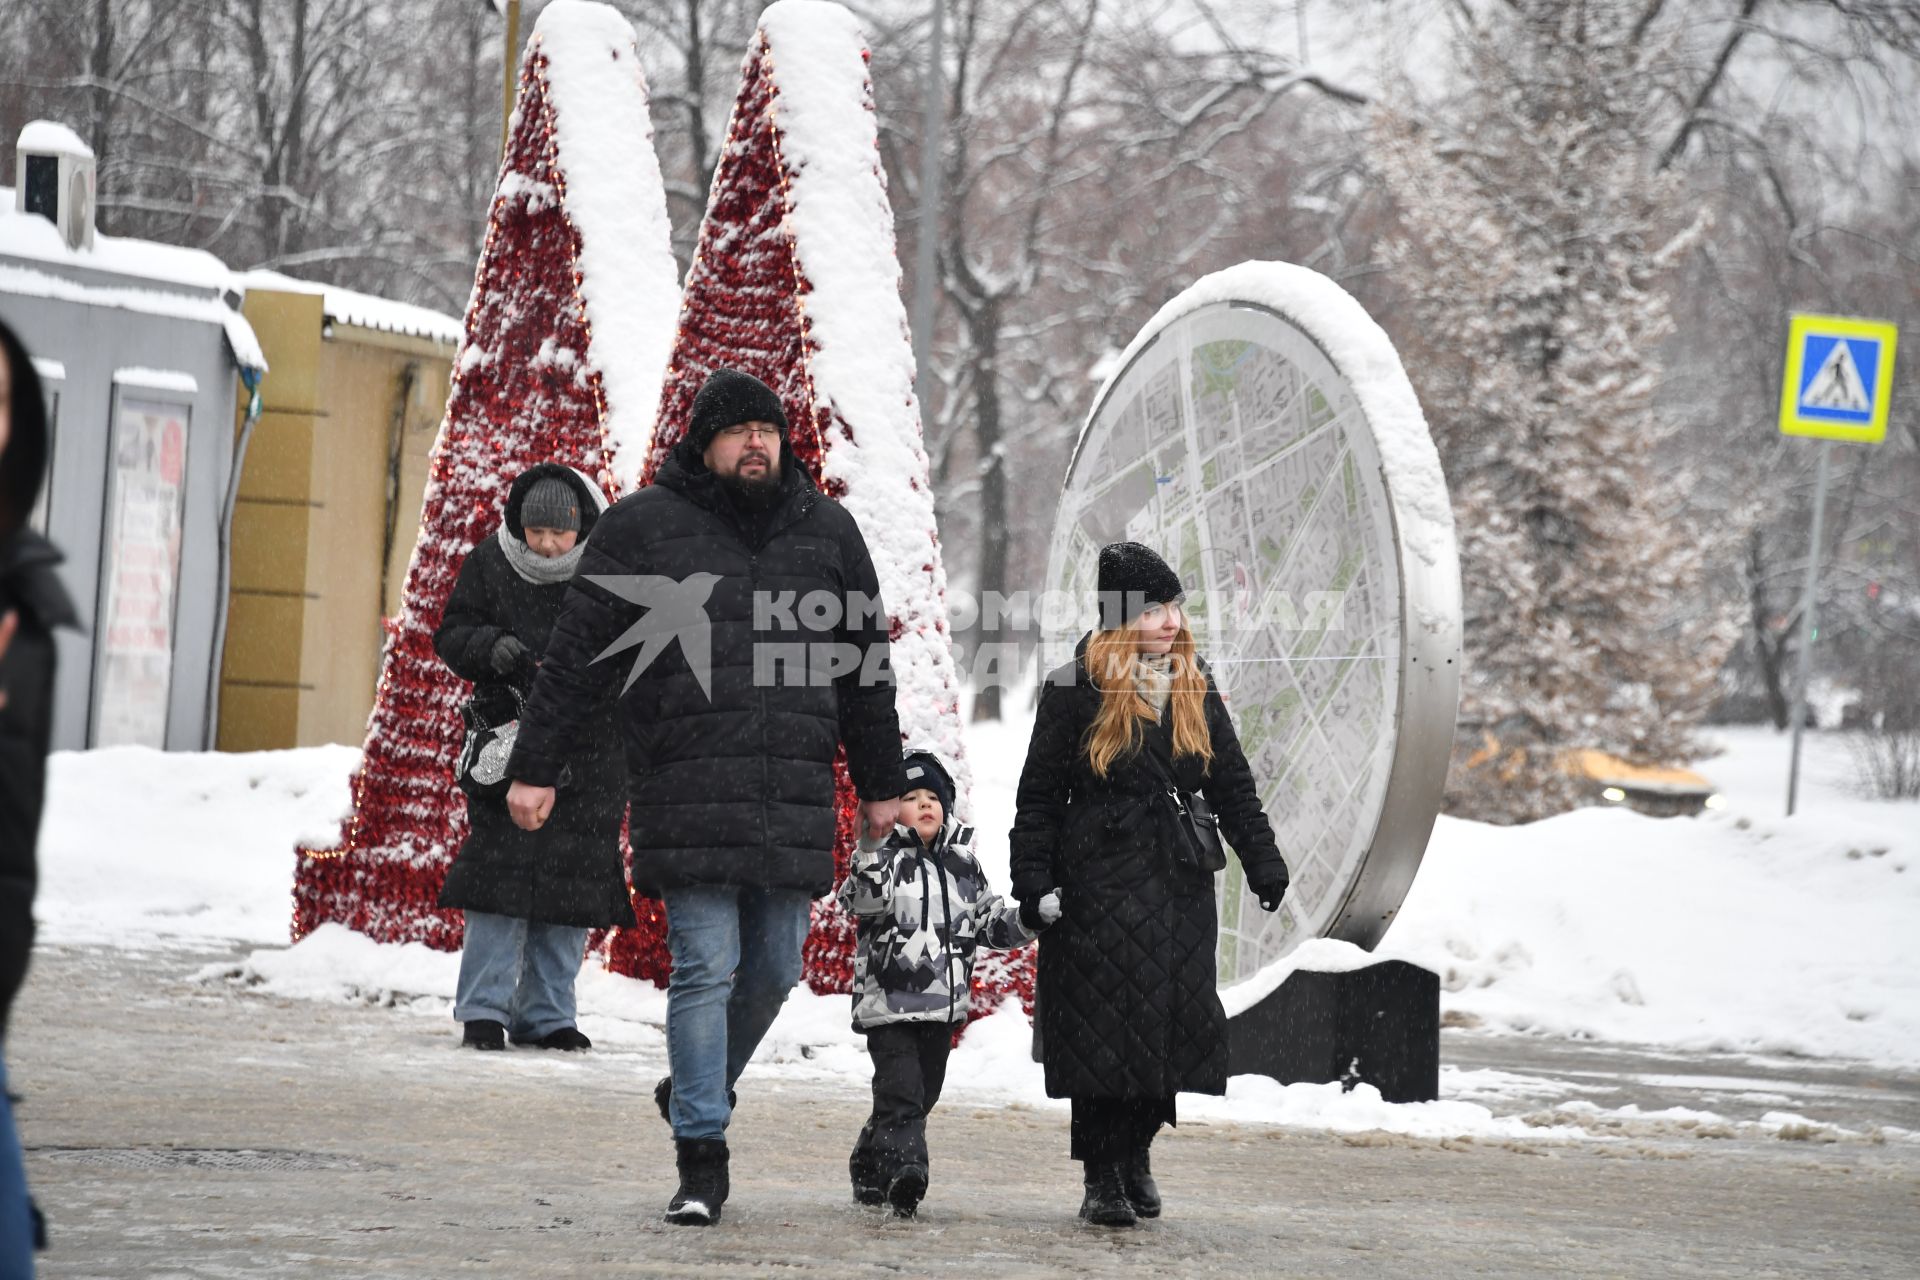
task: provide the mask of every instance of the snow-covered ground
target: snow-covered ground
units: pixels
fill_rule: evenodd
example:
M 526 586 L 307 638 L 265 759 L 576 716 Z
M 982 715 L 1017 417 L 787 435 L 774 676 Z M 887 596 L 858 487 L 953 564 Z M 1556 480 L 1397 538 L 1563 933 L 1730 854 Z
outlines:
M 1782 817 L 1787 743 L 1767 730 L 1722 731 L 1726 753 L 1699 766 L 1726 796 L 1726 807 L 1695 819 L 1651 820 L 1621 809 L 1594 809 L 1504 830 L 1443 818 L 1399 921 L 1378 952 L 1423 963 L 1443 974 L 1443 1008 L 1453 1022 L 1484 1030 L 1698 1050 L 1843 1058 L 1912 1069 L 1920 1059 L 1920 805 L 1873 802 L 1852 793 L 1849 752 L 1838 737 L 1809 738 L 1800 815 Z M 346 809 L 354 749 L 334 747 L 247 755 L 167 755 L 130 747 L 54 757 L 38 910 L 46 942 L 138 947 L 254 944 L 251 955 L 203 975 L 289 997 L 391 1003 L 401 1015 L 447 1017 L 459 958 L 417 946 L 383 946 L 334 926 L 286 947 L 294 846 L 325 841 Z M 1225 1099 L 1183 1098 L 1182 1114 L 1195 1119 L 1507 1140 L 1605 1134 L 1651 1120 L 1682 1129 L 1728 1123 L 1706 1113 L 1651 1116 L 1630 1106 L 1603 1112 L 1580 1089 L 1488 1070 L 1446 1070 L 1439 1103 L 1390 1106 L 1373 1092 L 1236 1077 Z M 753 1069 L 848 1088 L 863 1088 L 869 1065 L 843 999 L 798 991 L 788 1003 Z M 1029 1028 L 1015 1007 L 975 1024 L 954 1059 L 949 1095 L 972 1103 L 1050 1106 L 1029 1053 Z M 605 1048 L 655 1072 L 664 1060 L 664 992 L 590 968 L 580 979 L 582 1027 Z M 1029 724 L 1021 719 L 969 727 L 974 812 L 990 873 L 1005 884 L 1005 840 Z M 1301 951 L 1315 967 L 1342 967 L 1363 957 L 1345 943 L 1317 942 Z M 1745 1128 L 1804 1137 L 1798 1116 L 1778 1111 Z

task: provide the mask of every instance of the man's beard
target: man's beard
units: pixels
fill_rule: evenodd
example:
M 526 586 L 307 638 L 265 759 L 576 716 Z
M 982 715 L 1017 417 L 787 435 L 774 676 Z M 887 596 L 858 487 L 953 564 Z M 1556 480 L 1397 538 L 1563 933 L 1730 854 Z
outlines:
M 716 475 L 716 480 L 731 499 L 747 509 L 768 509 L 777 499 L 780 492 L 780 477 L 773 462 L 769 461 L 758 476 L 749 477 L 741 474 L 737 467 L 732 475 Z

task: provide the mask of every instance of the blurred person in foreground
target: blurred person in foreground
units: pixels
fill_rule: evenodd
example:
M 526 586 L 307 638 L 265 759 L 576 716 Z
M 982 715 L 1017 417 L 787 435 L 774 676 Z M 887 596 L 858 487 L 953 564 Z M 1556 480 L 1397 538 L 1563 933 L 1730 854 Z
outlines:
M 48 463 L 49 431 L 41 385 L 23 345 L 0 323 L 0 1280 L 33 1275 L 32 1250 L 44 1239 L 39 1217 L 29 1198 L 3 1061 L 11 1005 L 25 979 L 34 936 L 32 905 L 36 884 L 36 845 L 44 799 L 46 763 L 51 737 L 56 628 L 78 626 L 74 607 L 54 572 L 62 557 L 29 523 Z

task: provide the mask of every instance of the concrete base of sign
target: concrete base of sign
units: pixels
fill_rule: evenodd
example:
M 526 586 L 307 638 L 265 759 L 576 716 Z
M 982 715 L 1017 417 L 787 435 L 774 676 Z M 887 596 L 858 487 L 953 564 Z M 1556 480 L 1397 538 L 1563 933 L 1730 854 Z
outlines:
M 1374 1085 L 1388 1103 L 1438 1100 L 1440 1010 L 1438 973 L 1404 961 L 1388 960 L 1347 972 L 1295 971 L 1274 991 L 1229 1020 L 1229 1075 L 1263 1074 L 1284 1084 L 1341 1082 L 1347 1090 L 1360 1083 Z M 1036 994 L 1031 1053 L 1035 1062 L 1043 1061 Z
M 1339 1081 L 1348 1089 L 1359 1083 L 1374 1085 L 1388 1103 L 1431 1101 L 1439 1098 L 1439 977 L 1435 972 L 1397 959 L 1346 972 L 1295 971 L 1274 991 L 1229 1021 L 1229 1074 L 1264 1074 L 1282 1083 Z

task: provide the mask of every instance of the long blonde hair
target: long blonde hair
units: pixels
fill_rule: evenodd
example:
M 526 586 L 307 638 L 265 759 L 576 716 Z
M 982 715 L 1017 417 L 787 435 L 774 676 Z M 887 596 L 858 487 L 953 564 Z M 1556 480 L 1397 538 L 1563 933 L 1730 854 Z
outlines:
M 1100 695 L 1099 707 L 1087 731 L 1084 747 L 1095 776 L 1105 778 L 1115 761 L 1139 748 L 1146 728 L 1157 722 L 1157 714 L 1140 691 L 1134 665 L 1139 652 L 1139 632 L 1130 625 L 1116 629 L 1095 631 L 1088 642 L 1085 664 Z M 1193 636 L 1184 618 L 1169 654 L 1170 694 L 1174 756 L 1199 756 L 1204 767 L 1210 767 L 1213 751 L 1205 713 L 1206 678 L 1199 666 Z

